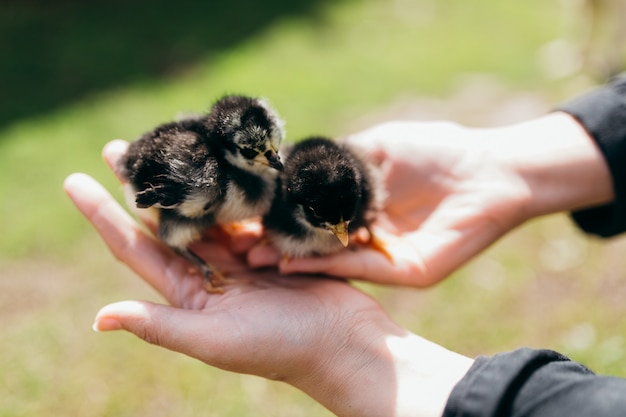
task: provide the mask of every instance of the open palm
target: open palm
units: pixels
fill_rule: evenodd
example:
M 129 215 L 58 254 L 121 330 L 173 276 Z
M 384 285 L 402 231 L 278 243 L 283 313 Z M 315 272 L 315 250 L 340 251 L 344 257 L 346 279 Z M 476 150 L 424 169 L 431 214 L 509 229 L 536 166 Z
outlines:
M 426 286 L 438 282 L 505 233 L 523 221 L 522 203 L 528 192 L 524 183 L 512 173 L 493 161 L 479 144 L 477 131 L 450 123 L 407 123 L 398 122 L 383 124 L 346 139 L 351 143 L 364 151 L 379 164 L 387 195 L 384 209 L 373 228 L 373 233 L 384 243 L 387 255 L 366 246 L 325 257 L 280 261 L 271 248 L 257 246 L 250 252 L 249 260 L 252 265 L 263 266 L 277 261 L 283 273 L 317 272 L 347 278 L 363 279 L 375 282 L 416 286 Z
M 352 327 L 387 319 L 386 314 L 374 300 L 342 281 L 308 277 L 281 277 L 273 270 L 259 271 L 250 269 L 242 258 L 230 252 L 224 243 L 209 238 L 194 247 L 201 256 L 227 274 L 233 283 L 226 285 L 224 294 L 208 294 L 203 287 L 203 277 L 190 269 L 188 262 L 170 251 L 142 229 L 99 183 L 84 174 L 74 174 L 65 181 L 66 191 L 77 207 L 95 227 L 114 255 L 160 292 L 170 305 L 133 301 L 120 302 L 104 307 L 97 316 L 96 326 L 100 330 L 127 329 L 149 342 L 192 356 L 214 366 L 237 372 L 254 374 L 274 379 L 291 380 L 320 368 L 318 362 L 325 362 L 344 341 L 328 336 L 349 333 Z

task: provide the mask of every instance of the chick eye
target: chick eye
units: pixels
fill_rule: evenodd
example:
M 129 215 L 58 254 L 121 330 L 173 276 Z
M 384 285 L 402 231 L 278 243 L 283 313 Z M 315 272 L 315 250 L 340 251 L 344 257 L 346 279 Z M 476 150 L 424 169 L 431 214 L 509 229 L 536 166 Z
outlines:
M 239 148 L 241 155 L 245 158 L 251 160 L 249 159 L 254 159 L 257 155 L 258 153 L 254 150 L 250 148 Z

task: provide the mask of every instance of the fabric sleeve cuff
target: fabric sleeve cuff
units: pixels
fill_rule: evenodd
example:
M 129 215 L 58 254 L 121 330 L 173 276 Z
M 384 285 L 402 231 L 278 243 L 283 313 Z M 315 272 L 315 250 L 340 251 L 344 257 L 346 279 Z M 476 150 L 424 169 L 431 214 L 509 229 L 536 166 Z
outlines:
M 511 352 L 503 353 L 490 357 L 478 357 L 466 375 L 454 388 L 447 402 L 443 417 L 482 417 L 507 415 L 519 391 L 529 377 L 533 375 L 536 370 L 552 362 L 570 361 L 567 357 L 550 350 L 538 350 L 523 348 Z
M 608 85 L 590 92 L 561 106 L 557 110 L 565 112 L 577 119 L 595 141 L 605 158 L 612 176 L 615 200 L 610 204 L 577 211 L 572 214 L 574 220 L 584 232 L 605 237 L 609 237 L 617 234 L 626 231 L 626 76 L 622 75 L 614 80 Z

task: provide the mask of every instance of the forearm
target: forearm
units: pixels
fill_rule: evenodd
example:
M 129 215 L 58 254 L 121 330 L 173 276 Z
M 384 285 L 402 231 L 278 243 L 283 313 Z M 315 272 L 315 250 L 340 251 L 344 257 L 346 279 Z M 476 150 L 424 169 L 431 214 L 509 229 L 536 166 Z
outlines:
M 447 350 L 427 340 L 406 331 L 391 323 L 380 325 L 370 323 L 347 335 L 344 343 L 340 344 L 336 354 L 321 358 L 315 371 L 298 381 L 290 381 L 293 385 L 307 393 L 340 417 L 384 417 L 430 417 L 441 416 L 449 395 L 456 384 L 472 365 L 473 360 Z
M 526 197 L 519 200 L 523 202 L 524 219 L 528 219 L 538 216 L 563 211 L 569 211 L 606 204 L 615 199 L 611 175 L 604 156 L 594 141 L 579 122 L 569 115 L 561 112 L 556 112 L 531 121 L 501 128 L 487 129 L 483 131 L 485 148 L 504 166 L 521 179 L 525 183 Z

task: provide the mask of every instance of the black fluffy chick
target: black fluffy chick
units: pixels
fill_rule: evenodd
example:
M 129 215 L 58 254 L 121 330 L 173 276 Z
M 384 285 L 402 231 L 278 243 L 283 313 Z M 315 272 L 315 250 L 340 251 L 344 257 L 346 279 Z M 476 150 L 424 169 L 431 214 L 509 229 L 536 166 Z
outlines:
M 166 245 L 199 267 L 207 282 L 207 291 L 222 292 L 216 288 L 223 280 L 223 275 L 188 248 L 189 244 L 200 237 L 205 229 L 215 224 L 223 224 L 263 215 L 269 210 L 275 190 L 277 173 L 283 169 L 278 150 L 284 135 L 283 123 L 274 110 L 263 100 L 242 96 L 232 95 L 223 97 L 215 103 L 208 114 L 162 125 L 147 133 L 131 144 L 120 162 L 119 173 L 129 183 L 137 208 L 155 208 L 158 216 L 158 236 Z
M 277 180 L 278 184 L 275 197 L 269 212 L 263 217 L 263 224 L 270 240 L 285 257 L 303 257 L 329 254 L 340 250 L 349 244 L 349 234 L 361 227 L 368 227 L 375 218 L 380 206 L 382 194 L 371 165 L 362 157 L 347 145 L 323 137 L 313 137 L 297 143 L 286 154 L 284 158 L 285 168 Z

